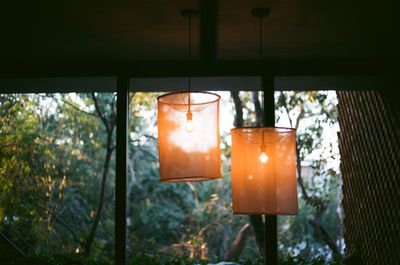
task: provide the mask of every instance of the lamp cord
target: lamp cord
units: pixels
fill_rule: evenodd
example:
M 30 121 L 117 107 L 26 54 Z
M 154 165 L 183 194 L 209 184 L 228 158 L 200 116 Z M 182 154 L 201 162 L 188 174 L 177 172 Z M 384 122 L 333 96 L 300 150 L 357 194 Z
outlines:
M 259 60 L 261 65 L 262 59 L 263 61 L 262 46 L 262 16 L 259 16 Z M 265 118 L 266 119 L 264 111 L 263 110 L 262 115 L 262 123 L 261 121 L 262 126 L 265 126 L 266 124 Z M 264 110 L 265 108 L 265 98 L 263 95 L 262 102 L 262 109 Z M 263 78 L 261 75 L 261 81 L 260 83 L 261 89 L 263 92 Z
M 188 60 L 190 63 L 191 59 L 191 23 L 192 15 L 189 15 L 189 28 L 188 33 L 189 31 L 188 38 L 189 38 L 188 43 Z M 191 77 L 189 73 L 188 83 L 189 81 L 188 88 L 188 112 L 190 112 L 190 108 L 191 94 Z
M 191 20 L 192 16 L 190 14 L 189 17 L 189 28 L 188 33 L 189 31 L 188 38 L 188 59 L 190 62 L 191 58 Z
M 262 16 L 260 16 L 259 19 L 259 58 L 260 62 L 261 62 L 263 58 L 262 51 Z

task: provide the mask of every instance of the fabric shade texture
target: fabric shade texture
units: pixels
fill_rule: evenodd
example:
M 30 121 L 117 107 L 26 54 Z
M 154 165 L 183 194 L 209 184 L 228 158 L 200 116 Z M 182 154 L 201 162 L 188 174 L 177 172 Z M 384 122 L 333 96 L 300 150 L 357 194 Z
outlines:
M 221 162 L 220 158 L 219 107 L 220 96 L 216 94 L 207 92 L 176 92 L 166 94 L 158 97 L 158 142 L 160 169 L 160 179 L 164 182 L 189 182 L 210 180 L 214 179 L 221 178 L 220 166 Z
M 231 130 L 232 138 L 232 157 L 231 164 L 233 212 L 237 214 L 257 214 L 280 215 L 290 215 L 298 213 L 297 185 L 296 180 L 296 138 L 294 129 L 286 128 L 252 127 L 250 128 L 236 128 Z

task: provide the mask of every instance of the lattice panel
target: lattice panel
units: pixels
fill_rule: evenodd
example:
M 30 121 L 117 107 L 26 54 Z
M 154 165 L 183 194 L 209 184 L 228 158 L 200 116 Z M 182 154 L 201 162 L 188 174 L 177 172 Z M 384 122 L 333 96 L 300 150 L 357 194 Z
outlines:
M 343 179 L 343 198 L 342 203 L 344 210 L 345 239 L 348 250 L 356 246 L 363 260 L 368 265 L 389 264 L 400 265 L 400 129 L 399 119 L 393 111 L 397 106 L 390 105 L 389 100 L 378 92 L 364 91 L 349 91 L 347 92 L 338 92 L 339 103 L 338 107 L 341 132 L 339 142 L 341 157 L 341 167 Z

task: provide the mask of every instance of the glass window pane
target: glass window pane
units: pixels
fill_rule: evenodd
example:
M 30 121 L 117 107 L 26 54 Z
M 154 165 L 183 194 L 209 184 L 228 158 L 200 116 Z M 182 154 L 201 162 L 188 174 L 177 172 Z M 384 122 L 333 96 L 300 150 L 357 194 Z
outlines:
M 62 255 L 54 259 L 82 259 L 86 256 L 106 261 L 113 262 L 114 248 L 115 136 L 115 113 L 116 95 L 112 93 L 70 93 L 64 94 L 55 93 L 51 94 L 0 94 L 0 231 L 6 251 L 0 251 L 13 260 L 22 257 L 18 252 L 28 255 L 37 254 L 49 256 Z
M 290 255 L 300 259 L 310 260 L 319 256 L 324 257 L 329 260 L 333 259 L 335 254 L 343 253 L 344 249 L 342 214 L 340 203 L 341 190 L 340 157 L 338 146 L 338 133 L 340 129 L 337 119 L 337 102 L 336 91 L 306 91 L 302 92 L 290 91 L 275 92 L 275 104 L 276 126 L 295 128 L 297 135 L 297 176 L 298 182 L 299 212 L 297 216 L 279 216 L 278 221 L 278 230 L 279 250 L 283 256 Z
M 253 102 L 253 93 L 249 91 L 230 92 L 226 91 L 216 91 L 218 86 L 214 81 L 206 78 L 201 81 L 204 88 L 213 87 L 213 92 L 221 96 L 220 107 L 220 141 L 222 165 L 221 171 L 223 178 L 218 180 L 202 182 L 160 183 L 158 158 L 157 137 L 157 97 L 166 93 L 162 92 L 134 92 L 130 93 L 129 169 L 128 190 L 128 211 L 127 228 L 129 261 L 142 254 L 152 255 L 156 253 L 157 259 L 167 259 L 179 256 L 197 259 L 208 259 L 215 262 L 218 257 L 231 259 L 235 254 L 233 248 L 233 243 L 240 231 L 248 234 L 252 231 L 248 224 L 249 216 L 232 215 L 232 210 L 230 180 L 230 153 L 231 146 L 230 129 L 234 127 L 235 119 L 235 106 L 232 96 L 237 100 L 237 111 L 242 112 L 236 122 L 248 125 L 257 125 L 257 119 Z M 163 79 L 156 79 L 150 80 L 134 80 L 131 84 L 138 90 L 148 91 L 151 87 L 156 88 L 163 87 Z M 254 237 L 249 237 L 248 242 L 242 251 L 242 257 L 254 258 L 259 256 Z M 181 88 L 186 88 L 187 79 L 182 79 Z M 260 93 L 256 92 L 255 98 L 261 103 Z M 200 88 L 196 80 L 194 87 Z M 179 82 L 174 86 L 179 87 Z M 251 85 L 245 88 L 250 89 Z
M 221 96 L 220 113 L 220 121 L 222 172 L 223 179 L 198 183 L 160 183 L 159 172 L 157 138 L 157 97 L 164 92 L 131 92 L 130 108 L 128 204 L 128 225 L 127 229 L 129 260 L 141 255 L 155 256 L 159 259 L 166 259 L 178 256 L 182 256 L 188 259 L 229 260 L 236 258 L 256 260 L 261 256 L 263 245 L 263 218 L 258 216 L 232 215 L 232 208 L 230 166 L 231 148 L 230 129 L 236 126 L 261 126 L 263 117 L 263 107 L 262 92 L 251 91 L 248 86 L 245 90 L 219 91 L 214 88 L 213 92 Z M 336 135 L 339 129 L 336 117 L 336 96 L 335 92 L 319 91 L 296 92 L 290 91 L 275 92 L 276 126 L 295 127 L 298 119 L 297 132 L 297 143 L 300 150 L 300 166 L 302 183 L 309 197 L 315 198 L 326 206 L 321 213 L 321 219 L 314 219 L 320 211 L 304 199 L 301 186 L 297 187 L 299 198 L 299 215 L 291 217 L 282 216 L 278 218 L 278 226 L 279 254 L 282 259 L 292 254 L 296 259 L 304 258 L 310 260 L 322 255 L 329 260 L 333 258 L 333 251 L 314 229 L 322 226 L 331 237 L 340 253 L 344 249 L 341 218 L 341 210 L 339 206 L 340 186 L 339 156 Z M 154 78 L 149 87 L 162 87 L 163 83 Z M 135 84 L 141 83 L 136 79 Z

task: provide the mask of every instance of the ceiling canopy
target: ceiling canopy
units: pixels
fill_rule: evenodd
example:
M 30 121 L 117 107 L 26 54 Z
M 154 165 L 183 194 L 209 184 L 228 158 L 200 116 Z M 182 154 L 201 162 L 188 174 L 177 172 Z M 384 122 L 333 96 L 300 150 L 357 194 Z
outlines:
M 193 59 L 199 59 L 202 45 L 212 49 L 214 60 L 256 60 L 258 56 L 258 20 L 251 16 L 250 11 L 252 7 L 263 6 L 271 8 L 271 15 L 263 20 L 263 54 L 265 59 L 320 59 L 343 58 L 382 58 L 399 56 L 399 40 L 395 21 L 394 4 L 391 0 L 373 1 L 356 1 L 340 0 L 332 1 L 310 0 L 303 1 L 275 0 L 266 1 L 248 0 L 221 0 L 217 1 L 203 0 L 167 1 L 157 0 L 135 1 L 108 1 L 104 0 L 70 1 L 8 1 L 2 4 L 0 56 L 3 63 L 30 62 L 55 62 L 59 63 L 98 62 L 164 61 L 187 60 L 188 22 L 180 16 L 180 10 L 187 8 L 199 8 L 201 18 L 193 19 L 192 34 Z

